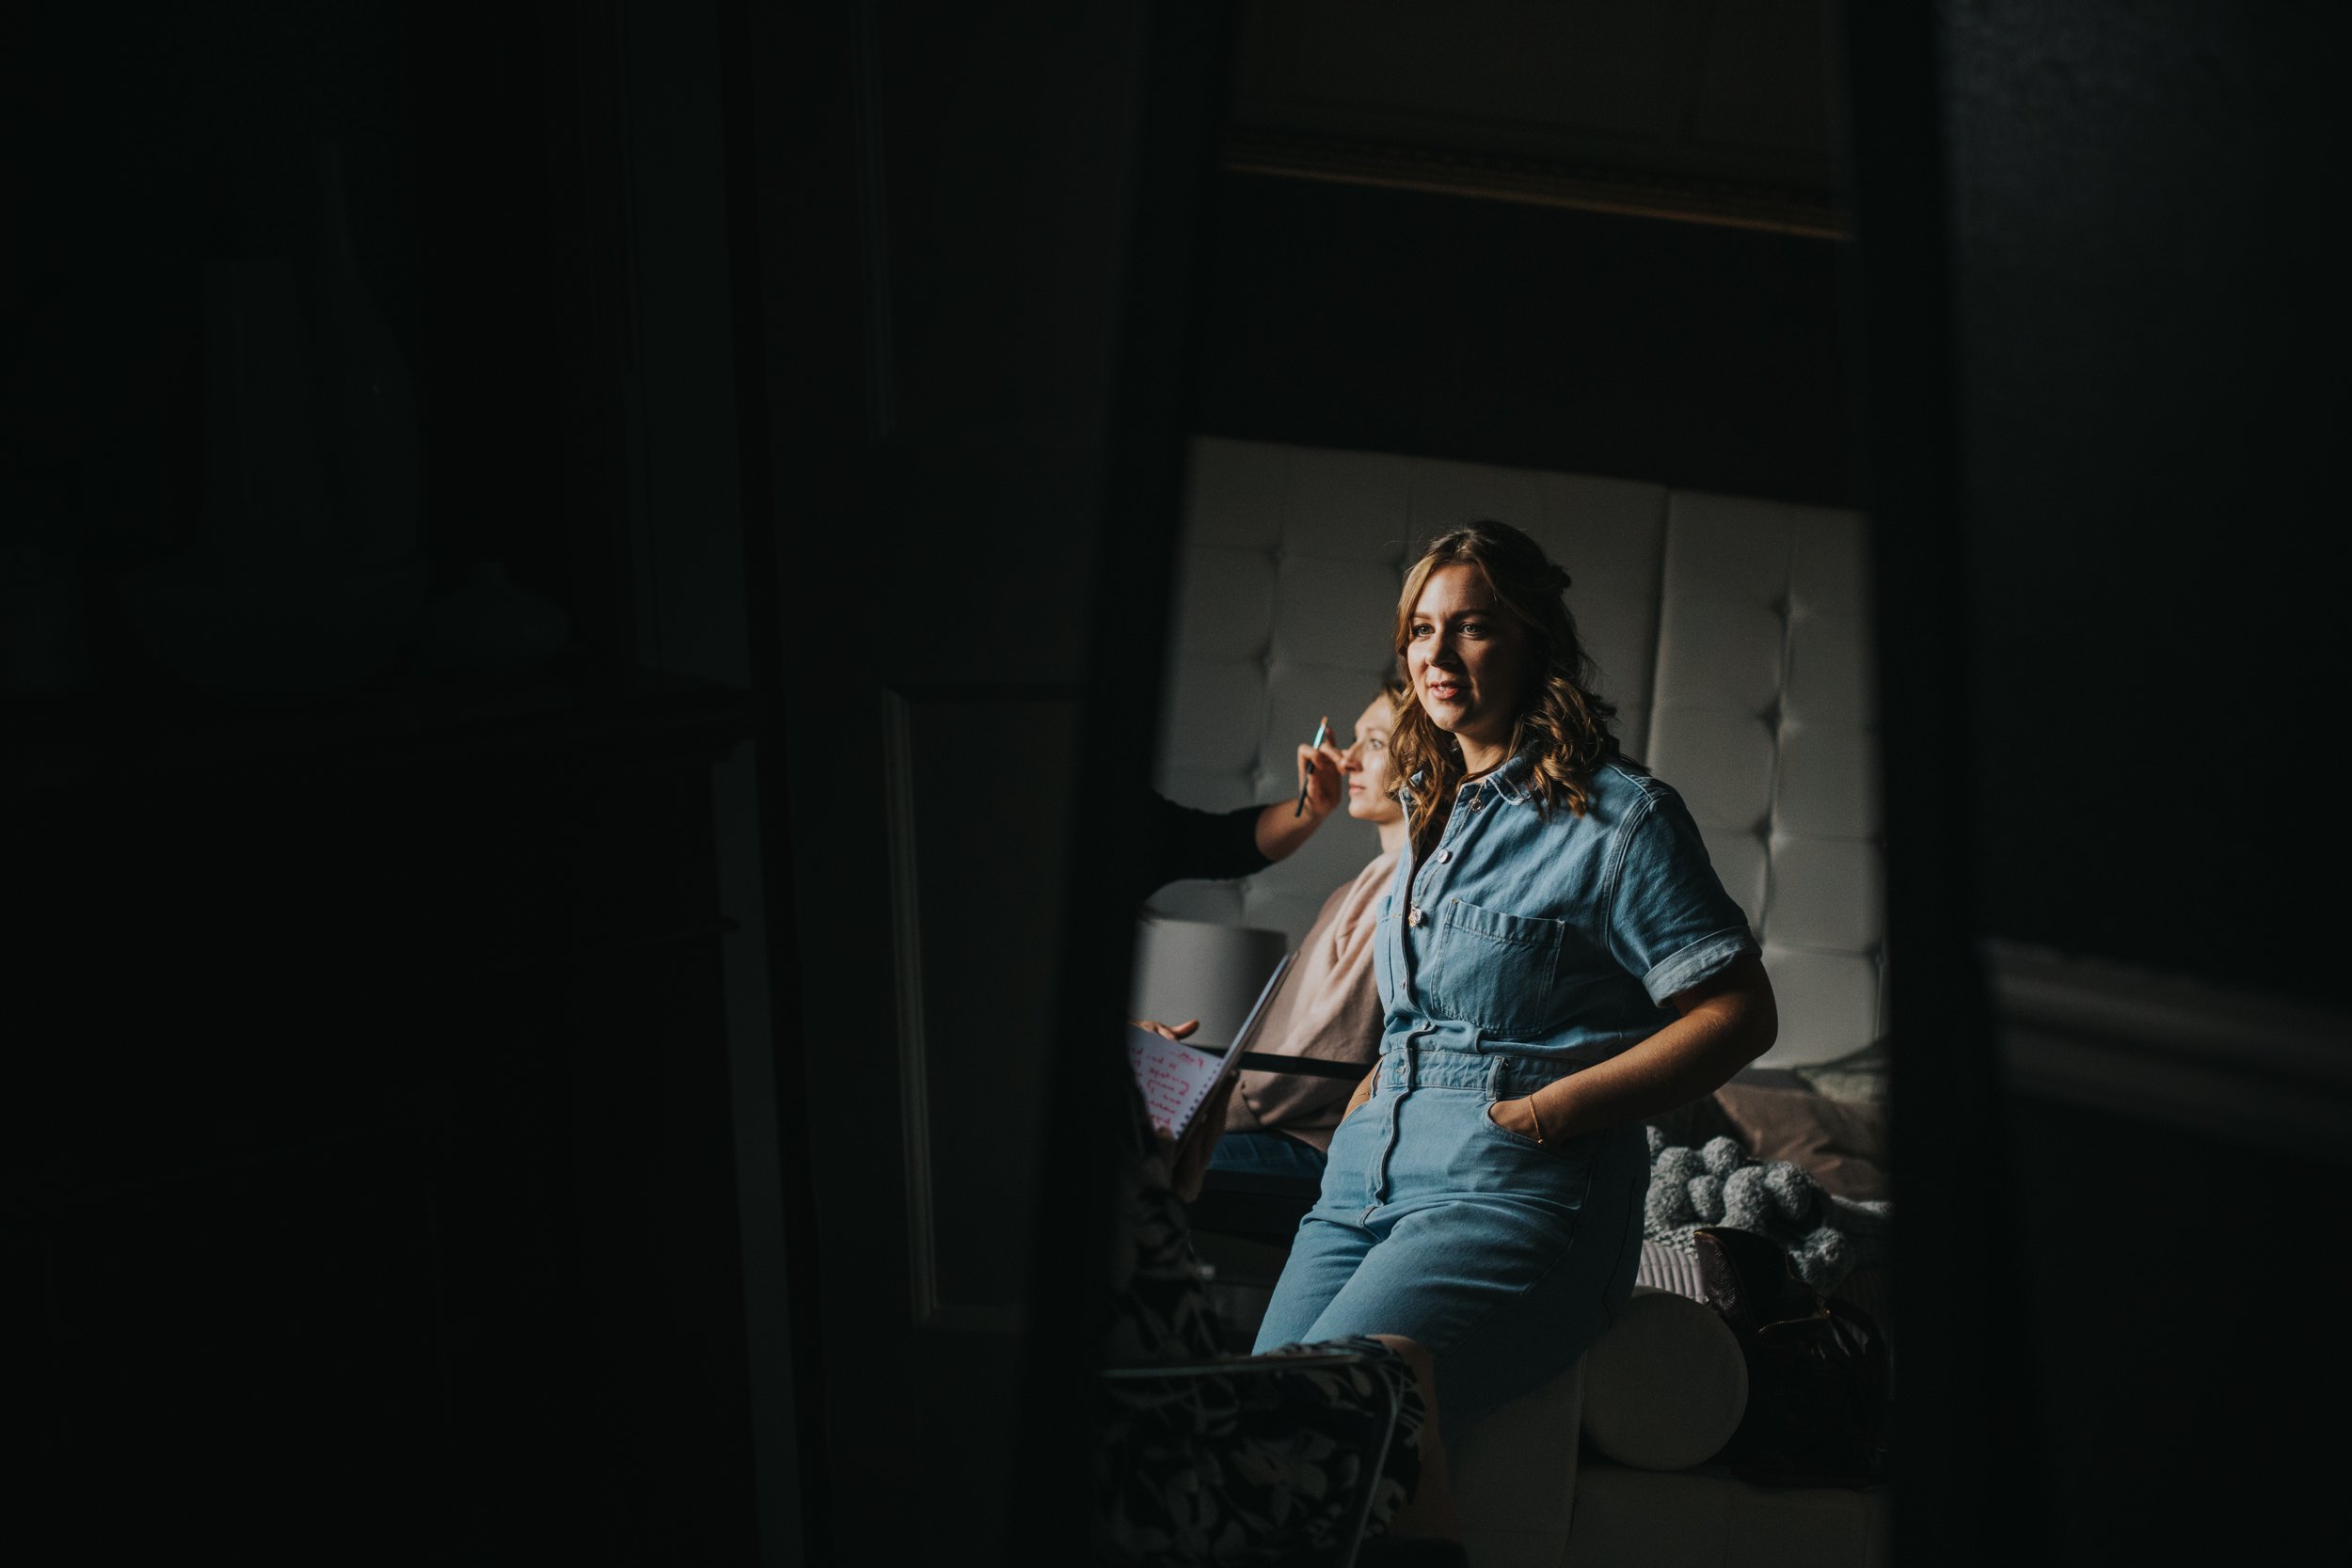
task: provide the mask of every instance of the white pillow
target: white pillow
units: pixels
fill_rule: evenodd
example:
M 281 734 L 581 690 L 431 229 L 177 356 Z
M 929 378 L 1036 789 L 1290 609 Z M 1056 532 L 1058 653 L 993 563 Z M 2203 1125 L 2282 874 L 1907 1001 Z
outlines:
M 1711 1307 L 1673 1291 L 1637 1286 L 1626 1307 L 1584 1356 L 1583 1433 L 1597 1452 L 1622 1465 L 1668 1472 L 1706 1463 L 1729 1441 L 1744 1412 L 1749 1391 L 1746 1365 L 1735 1335 Z

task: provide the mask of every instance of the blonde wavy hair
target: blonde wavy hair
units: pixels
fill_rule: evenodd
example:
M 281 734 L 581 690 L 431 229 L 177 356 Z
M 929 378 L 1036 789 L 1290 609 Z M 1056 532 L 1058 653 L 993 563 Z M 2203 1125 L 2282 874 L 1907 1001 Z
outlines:
M 1393 647 L 1404 668 L 1414 611 L 1432 572 L 1457 563 L 1476 569 L 1501 607 L 1522 629 L 1534 676 L 1513 728 L 1509 752 L 1531 754 L 1527 784 L 1544 813 L 1561 805 L 1581 816 L 1590 804 L 1589 782 L 1597 768 L 1623 754 L 1613 726 L 1615 707 L 1593 690 L 1595 673 L 1563 597 L 1572 580 L 1526 533 L 1500 521 L 1479 520 L 1434 538 L 1407 574 L 1396 614 Z M 1451 801 L 1466 772 L 1456 742 L 1437 727 L 1409 690 L 1398 706 L 1390 746 L 1390 786 L 1400 795 L 1417 844 Z M 1406 788 L 1416 772 L 1423 776 L 1420 788 Z

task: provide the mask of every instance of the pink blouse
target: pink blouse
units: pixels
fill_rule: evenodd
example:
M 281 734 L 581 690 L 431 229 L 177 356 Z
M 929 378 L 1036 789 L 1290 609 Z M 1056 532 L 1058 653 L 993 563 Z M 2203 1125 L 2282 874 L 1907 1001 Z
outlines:
M 1399 852 L 1384 851 L 1327 899 L 1279 989 L 1269 1001 L 1253 1050 L 1280 1054 L 1371 1064 L 1378 1054 L 1383 1015 L 1372 972 L 1377 902 L 1393 879 Z M 1348 1080 L 1245 1070 L 1240 1073 L 1227 1113 L 1226 1131 L 1279 1131 L 1325 1150 L 1356 1084 Z

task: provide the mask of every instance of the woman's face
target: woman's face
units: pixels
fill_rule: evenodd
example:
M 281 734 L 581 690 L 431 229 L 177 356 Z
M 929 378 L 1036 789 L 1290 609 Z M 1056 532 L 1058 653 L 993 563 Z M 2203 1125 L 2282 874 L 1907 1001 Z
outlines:
M 1355 721 L 1353 742 L 1345 752 L 1347 770 L 1347 812 L 1354 818 L 1377 824 L 1402 820 L 1402 807 L 1388 792 L 1389 743 L 1392 726 L 1391 705 L 1385 697 L 1376 698 Z
M 1525 698 L 1529 673 L 1526 629 L 1497 602 L 1481 571 L 1466 562 L 1440 566 L 1429 574 L 1408 622 L 1406 663 L 1413 692 L 1435 725 L 1462 742 L 1466 763 L 1476 770 L 1502 759 L 1486 755 L 1506 746 Z

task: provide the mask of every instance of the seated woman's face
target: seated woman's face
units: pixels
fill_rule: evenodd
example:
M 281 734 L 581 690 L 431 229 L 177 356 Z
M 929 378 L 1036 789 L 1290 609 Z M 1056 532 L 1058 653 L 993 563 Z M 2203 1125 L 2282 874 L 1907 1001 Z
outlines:
M 1457 562 L 1431 571 L 1410 618 L 1405 658 L 1413 691 L 1437 728 L 1470 743 L 1500 744 L 1511 735 L 1528 686 L 1529 663 L 1522 628 L 1499 604 L 1480 571 Z
M 1389 742 L 1392 727 L 1391 707 L 1385 696 L 1374 700 L 1354 722 L 1353 742 L 1348 750 L 1347 811 L 1356 819 L 1375 823 L 1401 820 L 1403 808 L 1388 792 Z

